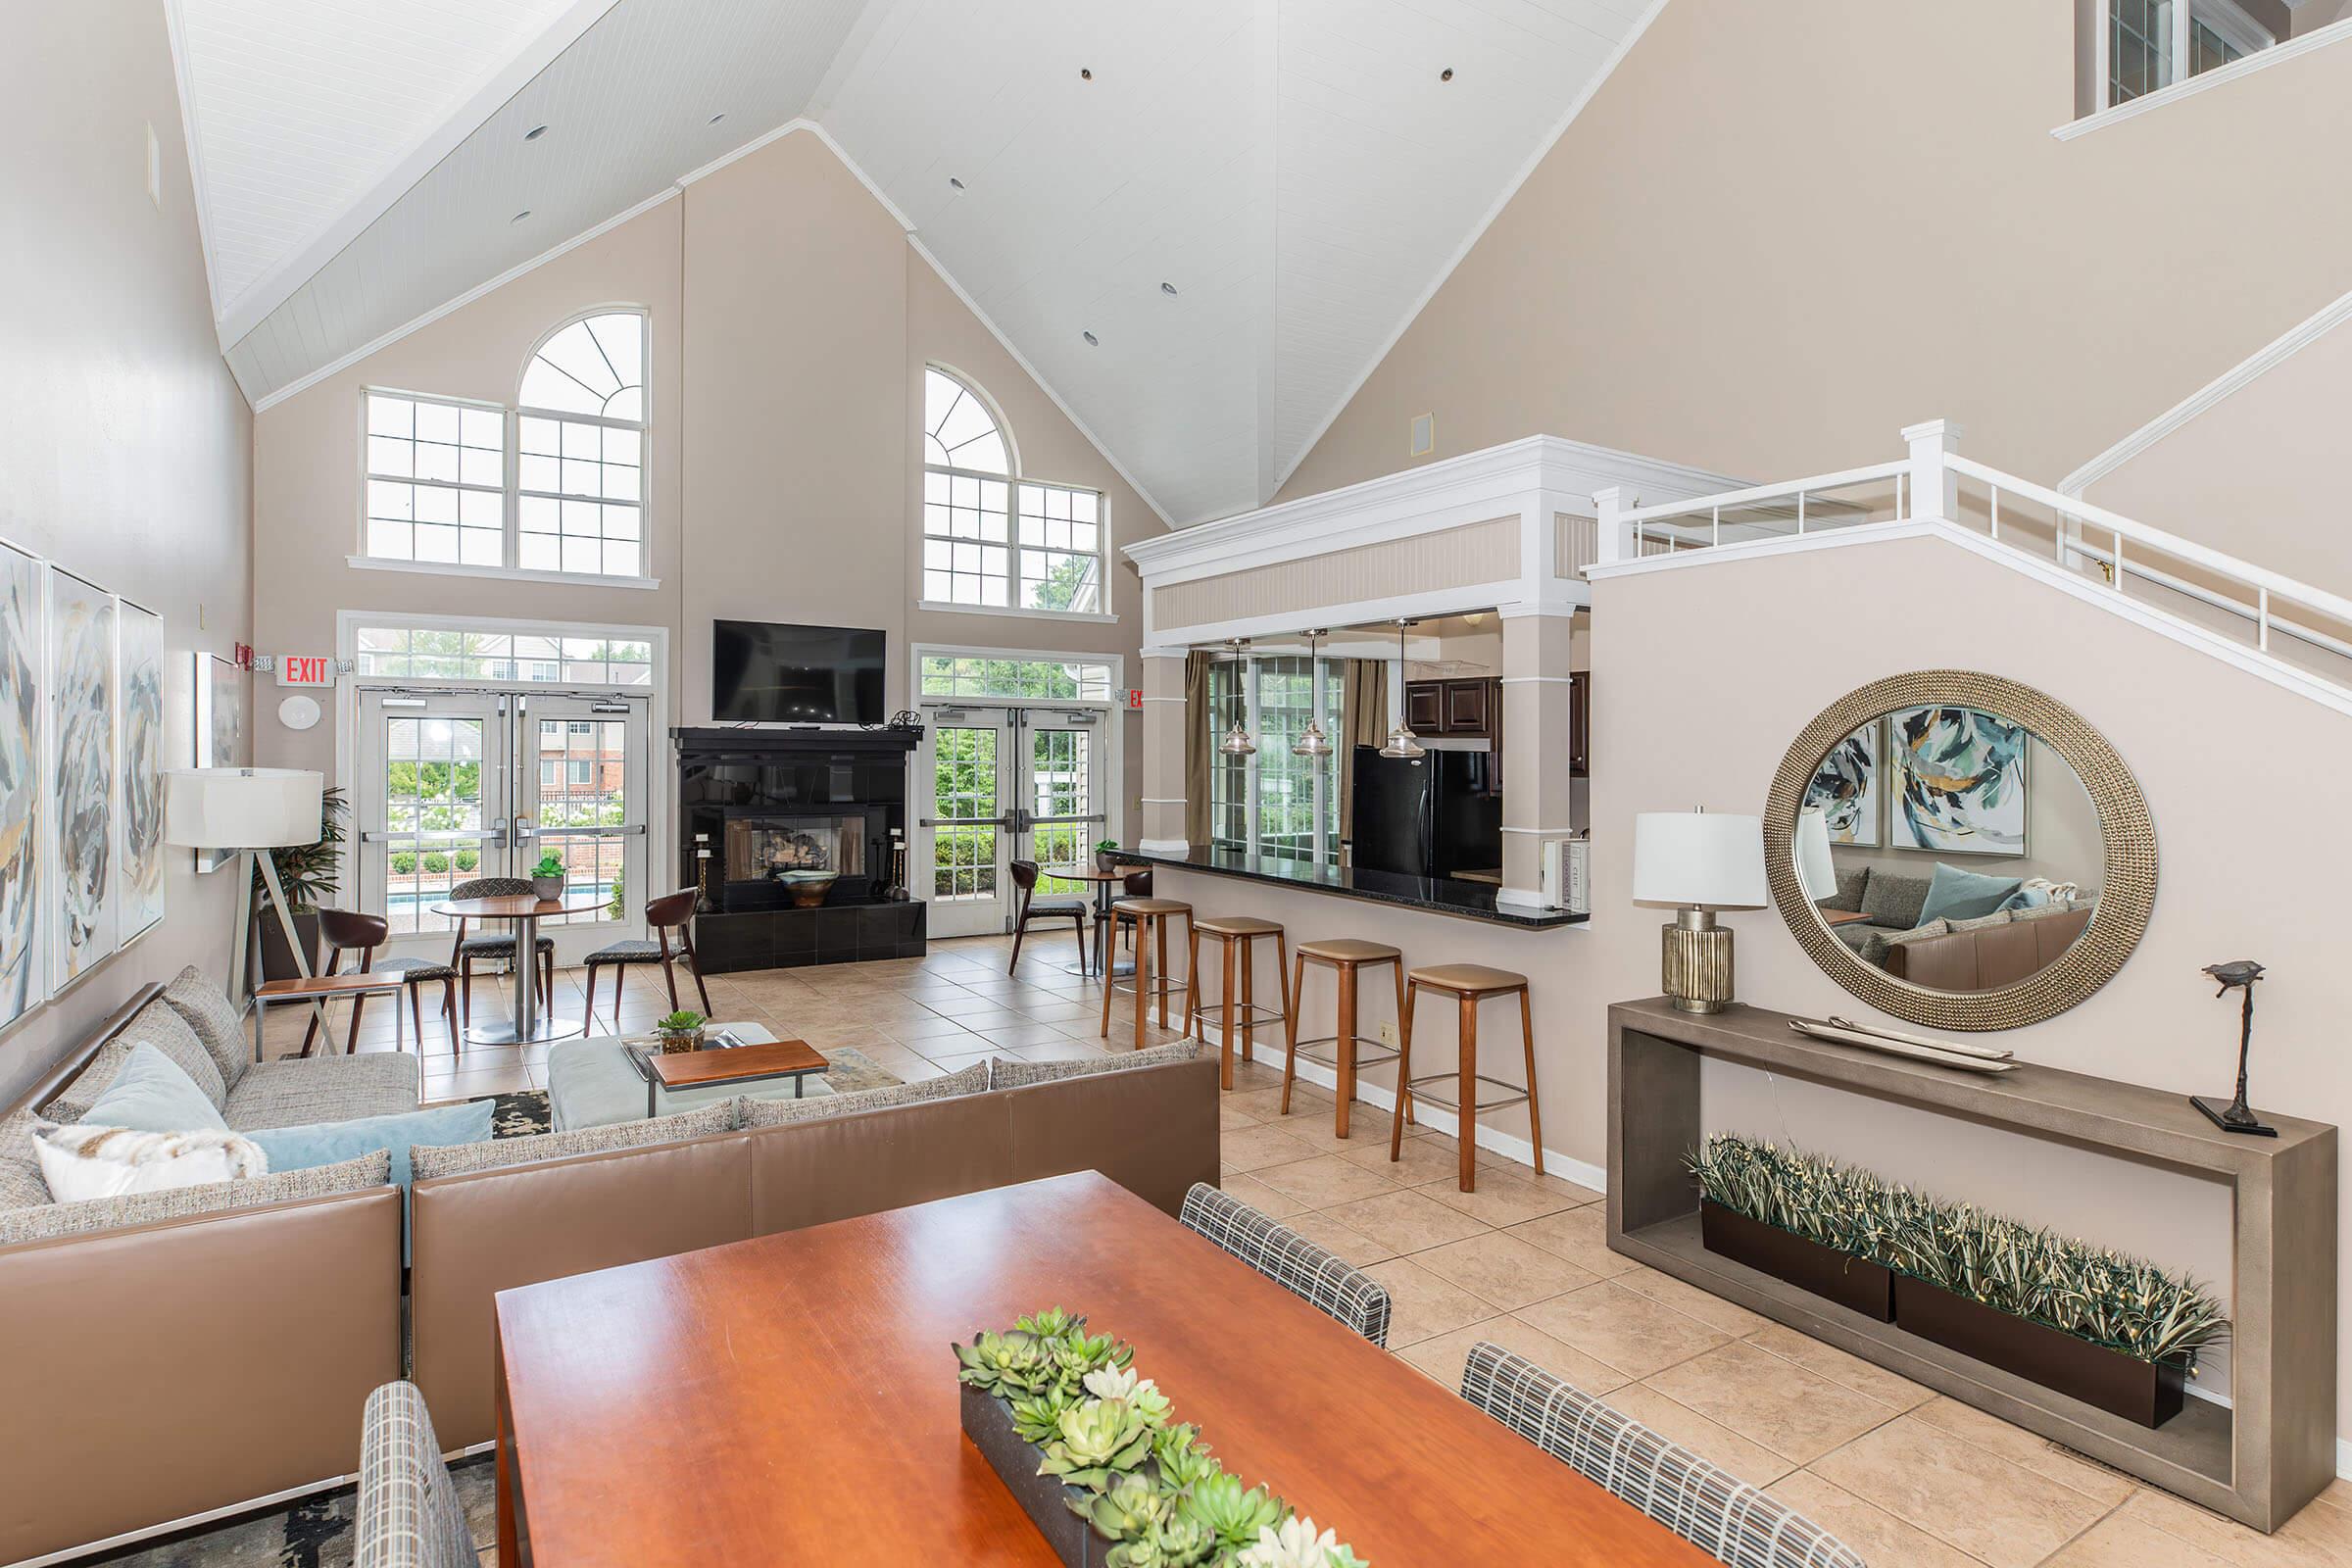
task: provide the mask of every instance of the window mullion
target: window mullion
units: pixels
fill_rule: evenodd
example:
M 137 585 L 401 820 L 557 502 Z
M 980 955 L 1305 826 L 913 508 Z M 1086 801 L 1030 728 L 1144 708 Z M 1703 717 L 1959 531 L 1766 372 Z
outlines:
M 502 502 L 502 555 L 505 564 L 512 569 L 519 565 L 519 413 L 513 409 L 503 410 L 504 449 L 502 456 L 505 480 Z

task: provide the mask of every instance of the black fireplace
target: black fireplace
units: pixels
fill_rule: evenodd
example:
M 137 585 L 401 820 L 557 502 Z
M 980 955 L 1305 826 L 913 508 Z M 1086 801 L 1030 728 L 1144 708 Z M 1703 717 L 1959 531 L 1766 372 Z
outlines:
M 672 731 L 678 758 L 681 876 L 701 894 L 695 936 L 698 956 L 710 973 L 918 956 L 925 952 L 925 906 L 893 886 L 904 873 L 909 758 L 921 739 L 921 729 L 827 729 L 811 728 L 689 728 Z

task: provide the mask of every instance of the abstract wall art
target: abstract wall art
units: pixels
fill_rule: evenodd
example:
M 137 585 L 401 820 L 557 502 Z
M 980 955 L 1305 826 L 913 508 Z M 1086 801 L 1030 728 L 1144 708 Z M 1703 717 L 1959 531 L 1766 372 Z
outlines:
M 117 714 L 116 662 L 117 605 L 111 594 L 52 565 L 49 569 L 49 827 L 53 837 L 50 947 L 53 995 L 74 981 L 119 947 L 120 925 L 115 884 Z
M 48 993 L 42 942 L 42 861 L 45 854 L 40 764 L 42 641 L 44 587 L 40 564 L 33 558 L 0 544 L 0 1026 L 23 1015 Z
M 125 944 L 162 920 L 165 909 L 164 817 L 165 728 L 164 710 L 164 625 L 161 616 L 124 599 L 118 601 L 121 720 L 121 784 L 118 809 L 121 941 Z
M 1844 739 L 1826 757 L 1806 790 L 1799 809 L 1820 808 L 1833 844 L 1876 848 L 1880 843 L 1880 739 L 1882 720 L 1873 720 Z
M 245 730 L 245 674 L 231 662 L 199 651 L 193 657 L 193 691 L 195 700 L 194 765 L 198 767 L 224 767 L 240 765 Z M 235 850 L 193 850 L 198 872 L 211 872 L 239 858 Z
M 2027 769 L 2030 733 L 2024 726 L 1973 708 L 1929 707 L 1898 710 L 1889 715 L 1888 764 L 1895 791 L 1890 842 L 1894 848 L 1948 854 L 1978 854 L 2016 857 L 2028 854 Z

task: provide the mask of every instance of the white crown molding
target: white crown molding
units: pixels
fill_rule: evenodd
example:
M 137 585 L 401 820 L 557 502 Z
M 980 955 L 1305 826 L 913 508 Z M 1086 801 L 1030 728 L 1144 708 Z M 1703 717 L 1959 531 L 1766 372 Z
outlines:
M 1277 492 L 1312 452 L 1421 314 L 1506 209 L 1667 5 L 1667 0 L 1650 0 L 1612 52 L 1569 105 L 1548 137 L 1526 160 L 1490 208 L 1408 309 L 1298 451 L 1277 471 L 1274 488 Z
M 577 0 L 473 93 L 459 110 L 410 144 L 363 194 L 298 245 L 233 300 L 216 306 L 219 337 L 224 353 L 244 338 L 514 98 L 610 11 L 617 0 Z
M 2056 488 L 2064 495 L 2082 497 L 2090 485 L 2111 474 L 2352 318 L 2352 292 L 2342 296 L 2066 476 Z
M 2053 128 L 2050 135 L 2066 142 L 2278 65 L 2330 44 L 2352 38 L 2352 19 L 2347 19 L 2259 51 L 2232 62 Z

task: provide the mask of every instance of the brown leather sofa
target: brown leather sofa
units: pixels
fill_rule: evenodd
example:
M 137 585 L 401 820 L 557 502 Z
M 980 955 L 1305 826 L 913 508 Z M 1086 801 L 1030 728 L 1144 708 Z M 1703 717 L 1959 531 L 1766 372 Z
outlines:
M 2094 911 L 2087 907 L 1966 930 L 1888 946 L 1884 964 L 1888 973 L 1929 989 L 1968 992 L 2000 989 L 2022 981 L 2057 959 L 2082 932 Z
M 336 1483 L 355 1472 L 366 1393 L 413 1365 L 445 1445 L 467 1447 L 492 1438 L 493 1299 L 499 1290 L 1079 1169 L 1098 1169 L 1174 1215 L 1192 1182 L 1218 1180 L 1217 1062 L 1205 1057 L 806 1122 L 418 1181 L 414 1187 L 405 1343 L 400 1193 L 391 1187 L 0 1247 L 0 1340 L 18 1376 L 0 1414 L 0 1564 L 46 1556 Z M 152 992 L 143 992 L 59 1070 L 74 1071 Z

